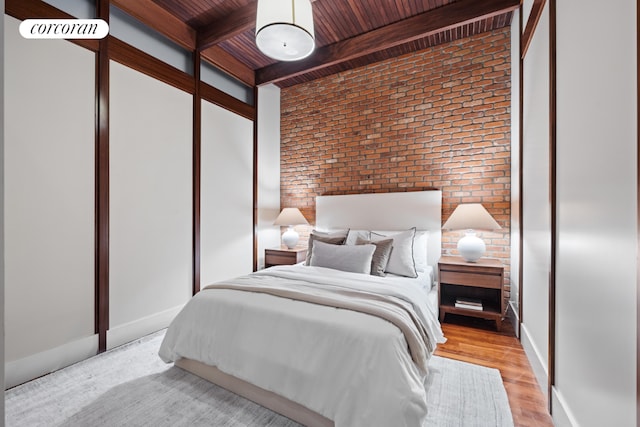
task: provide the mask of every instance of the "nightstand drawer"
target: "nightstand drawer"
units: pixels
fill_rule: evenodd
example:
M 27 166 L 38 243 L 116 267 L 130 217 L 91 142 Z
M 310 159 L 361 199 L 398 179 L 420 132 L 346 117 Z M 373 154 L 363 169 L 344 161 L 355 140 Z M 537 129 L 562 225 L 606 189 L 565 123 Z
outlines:
M 296 259 L 295 254 L 291 255 L 287 254 L 286 255 L 280 254 L 271 254 L 267 253 L 266 258 L 266 264 L 275 265 L 290 265 L 296 263 Z
M 268 267 L 276 265 L 292 265 L 304 261 L 306 257 L 307 249 L 305 248 L 295 248 L 293 249 L 281 248 L 275 249 L 265 249 L 265 267 Z
M 502 275 L 496 275 L 476 273 L 471 273 L 455 271 L 448 271 L 440 269 L 440 283 L 454 284 L 459 285 L 472 285 L 476 287 L 492 288 L 499 289 L 502 287 L 502 282 L 503 280 Z

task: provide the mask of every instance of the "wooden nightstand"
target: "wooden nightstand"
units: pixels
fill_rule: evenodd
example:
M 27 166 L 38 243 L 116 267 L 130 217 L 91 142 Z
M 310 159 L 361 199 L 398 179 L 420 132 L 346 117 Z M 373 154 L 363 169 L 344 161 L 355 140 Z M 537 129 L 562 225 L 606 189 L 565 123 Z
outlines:
M 288 249 L 287 247 L 281 247 L 279 248 L 265 249 L 265 267 L 267 268 L 276 265 L 291 265 L 296 264 L 305 260 L 307 252 L 307 247 L 296 247 L 292 249 Z
M 505 309 L 504 302 L 504 267 L 498 260 L 490 259 L 481 259 L 474 263 L 465 262 L 461 257 L 442 256 L 438 264 L 439 290 L 439 313 L 440 321 L 444 321 L 445 313 L 452 313 L 486 319 L 495 320 L 497 329 L 500 330 Z M 462 300 L 468 300 L 466 307 L 462 305 Z M 479 302 L 481 306 L 474 304 Z

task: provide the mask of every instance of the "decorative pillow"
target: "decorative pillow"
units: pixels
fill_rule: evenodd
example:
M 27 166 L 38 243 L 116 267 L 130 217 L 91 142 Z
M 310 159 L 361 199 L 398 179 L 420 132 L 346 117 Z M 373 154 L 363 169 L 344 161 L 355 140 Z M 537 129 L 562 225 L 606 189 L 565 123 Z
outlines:
M 429 230 L 417 230 L 415 235 L 413 247 L 414 263 L 418 272 L 426 271 L 428 265 L 427 260 L 427 251 L 429 234 Z
M 359 245 L 338 245 L 325 243 L 321 241 L 315 241 L 313 253 L 310 262 L 311 266 L 325 267 L 343 271 L 366 274 L 370 274 L 373 255 L 377 247 L 373 244 Z
M 427 230 L 416 230 L 413 245 L 413 251 L 414 263 L 417 272 L 422 272 L 427 271 L 428 267 L 427 257 L 428 253 L 428 240 L 431 233 Z M 383 231 L 375 230 L 371 232 L 380 236 L 391 236 L 398 233 L 398 231 Z
M 371 240 L 374 241 L 384 240 L 389 238 L 393 238 L 393 248 L 386 268 L 386 272 L 398 275 L 415 278 L 417 277 L 417 273 L 414 261 L 413 250 L 413 244 L 416 231 L 415 227 L 409 230 L 389 235 L 383 235 L 376 232 L 371 232 Z
M 344 232 L 330 233 L 320 232 L 313 230 L 309 237 L 307 254 L 305 262 L 306 265 L 310 265 L 310 262 L 314 247 L 314 242 L 319 241 L 335 245 L 343 245 L 347 235 L 348 231 Z
M 355 245 L 358 239 L 366 240 L 370 240 L 370 233 L 372 233 L 368 230 L 352 230 L 350 229 L 345 242 L 344 244 L 347 245 Z
M 356 241 L 356 245 L 374 244 L 376 248 L 373 255 L 371 266 L 371 275 L 380 276 L 385 276 L 385 271 L 393 246 L 393 239 L 375 241 L 365 240 L 358 237 Z
M 348 229 L 344 230 L 322 231 L 315 229 L 310 233 L 323 237 L 342 237 L 346 239 L 347 236 L 350 230 Z

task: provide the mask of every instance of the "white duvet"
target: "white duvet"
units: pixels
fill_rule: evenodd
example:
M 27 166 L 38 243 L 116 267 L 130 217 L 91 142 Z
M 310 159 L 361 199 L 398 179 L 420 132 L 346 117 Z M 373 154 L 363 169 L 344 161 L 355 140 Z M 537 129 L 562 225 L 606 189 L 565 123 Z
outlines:
M 311 409 L 334 421 L 336 427 L 379 426 L 421 426 L 427 414 L 424 374 L 412 360 L 403 334 L 396 326 L 381 318 L 353 311 L 293 300 L 261 293 L 224 289 L 205 289 L 192 298 L 170 325 L 160 349 L 160 357 L 167 363 L 185 357 L 216 367 L 224 372 L 276 393 Z M 428 303 L 426 288 L 406 280 L 343 272 L 324 268 L 298 265 L 275 267 L 225 282 L 231 284 L 253 283 L 257 281 L 268 286 L 307 286 L 310 282 L 395 296 L 411 303 L 429 338 L 428 348 L 434 349 L 436 344 L 444 341 L 436 313 Z

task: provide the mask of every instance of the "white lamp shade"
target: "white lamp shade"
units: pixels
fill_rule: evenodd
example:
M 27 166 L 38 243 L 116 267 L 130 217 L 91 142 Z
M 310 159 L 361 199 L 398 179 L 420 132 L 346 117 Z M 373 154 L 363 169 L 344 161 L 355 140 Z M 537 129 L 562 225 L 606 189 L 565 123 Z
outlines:
M 485 254 L 486 250 L 486 246 L 483 240 L 477 236 L 474 230 L 477 229 L 496 230 L 501 228 L 499 225 L 482 205 L 478 203 L 470 204 L 459 204 L 443 226 L 443 229 L 449 229 L 454 230 L 467 229 L 466 234 L 458 241 L 457 248 L 460 255 L 466 262 L 475 262 Z
M 500 226 L 480 203 L 473 203 L 469 204 L 459 204 L 443 226 L 443 229 L 457 230 L 464 229 L 480 229 L 493 230 L 500 229 Z
M 315 40 L 312 6 L 310 0 L 258 0 L 256 19 L 256 45 L 264 54 L 274 59 L 282 61 L 293 61 L 302 59 L 310 55 L 315 47 Z
M 298 208 L 284 208 L 279 215 L 275 221 L 273 225 L 286 226 L 290 226 L 304 224 L 309 224 Z

